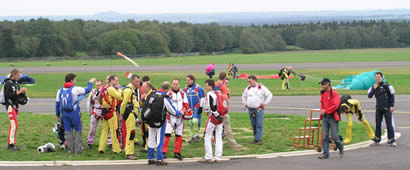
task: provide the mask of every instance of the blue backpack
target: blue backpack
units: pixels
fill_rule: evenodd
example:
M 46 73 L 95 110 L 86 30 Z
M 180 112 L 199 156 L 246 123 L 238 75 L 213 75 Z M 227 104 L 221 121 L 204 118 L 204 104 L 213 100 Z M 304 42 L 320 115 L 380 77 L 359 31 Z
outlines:
M 73 86 L 66 90 L 64 90 L 62 86 L 60 89 L 60 97 L 59 95 L 60 105 L 61 106 L 60 109 L 64 112 L 70 112 L 74 111 L 74 107 L 78 102 L 78 100 L 74 102 L 73 100 L 72 91 L 72 90 L 74 86 Z

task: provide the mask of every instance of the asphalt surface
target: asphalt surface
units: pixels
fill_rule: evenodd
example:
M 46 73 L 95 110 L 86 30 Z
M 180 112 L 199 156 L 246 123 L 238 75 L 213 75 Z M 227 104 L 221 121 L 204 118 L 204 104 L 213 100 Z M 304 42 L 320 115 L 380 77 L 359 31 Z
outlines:
M 396 109 L 394 116 L 396 126 L 396 130 L 402 133 L 401 137 L 398 141 L 398 147 L 394 148 L 385 144 L 378 147 L 370 147 L 346 152 L 344 158 L 338 158 L 338 153 L 331 153 L 330 159 L 326 160 L 319 160 L 314 156 L 283 157 L 266 159 L 253 159 L 233 160 L 215 164 L 188 163 L 176 164 L 171 164 L 165 168 L 169 170 L 194 169 L 231 169 L 235 170 L 264 169 L 345 169 L 379 169 L 383 170 L 388 169 L 409 169 L 410 163 L 408 159 L 410 155 L 410 95 L 396 95 Z M 319 96 L 274 96 L 271 103 L 267 106 L 265 114 L 286 114 L 307 116 L 310 109 L 320 108 Z M 33 99 L 29 105 L 22 108 L 23 112 L 32 111 L 36 113 L 53 113 L 54 103 L 55 99 Z M 114 169 L 154 169 L 162 169 L 165 167 L 161 167 L 142 165 L 126 165 L 122 166 L 101 166 L 57 167 L 61 170 L 69 169 L 71 170 L 82 169 L 91 170 Z M 360 99 L 363 112 L 366 118 L 371 124 L 375 123 L 374 114 L 375 100 L 363 95 L 356 95 L 352 98 Z M 240 97 L 234 96 L 231 100 L 231 112 L 246 112 L 242 106 Z M 7 167 L 7 169 L 14 170 L 28 169 L 33 170 L 42 169 L 40 170 L 56 169 L 56 167 Z M 0 108 L 0 112 L 5 112 L 4 108 Z M 356 126 L 352 128 L 364 128 L 361 126 Z M 1 170 L 6 167 L 0 167 Z M 86 107 L 82 104 L 82 108 Z
M 41 73 L 52 73 L 83 72 L 133 72 L 137 71 L 141 72 L 154 71 L 204 71 L 207 65 L 142 65 L 139 69 L 131 65 L 117 66 L 77 66 L 55 67 L 25 67 L 17 68 L 28 74 Z M 380 68 L 403 67 L 407 67 L 410 65 L 410 61 L 388 61 L 384 62 L 341 62 L 319 63 L 290 63 L 268 64 L 237 64 L 239 70 L 278 70 L 284 67 L 290 65 L 298 69 L 326 69 L 349 68 Z M 12 68 L 4 67 L 0 67 L 0 74 L 9 74 Z M 226 64 L 216 64 L 216 70 L 226 70 Z

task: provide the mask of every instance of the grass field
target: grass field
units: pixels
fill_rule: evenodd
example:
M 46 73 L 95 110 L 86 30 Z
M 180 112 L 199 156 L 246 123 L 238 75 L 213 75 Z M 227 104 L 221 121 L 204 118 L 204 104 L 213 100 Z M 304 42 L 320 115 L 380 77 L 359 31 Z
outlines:
M 22 150 L 17 152 L 7 151 L 7 141 L 9 121 L 7 117 L 6 113 L 0 113 L 0 160 L 5 161 L 18 161 L 73 160 L 120 160 L 125 158 L 124 153 L 118 154 L 114 154 L 107 150 L 105 154 L 99 154 L 97 150 L 99 140 L 100 132 L 102 126 L 100 123 L 97 133 L 96 143 L 91 150 L 85 149 L 82 155 L 75 155 L 69 154 L 59 149 L 53 153 L 38 153 L 36 150 L 38 146 L 51 142 L 58 146 L 58 141 L 55 135 L 52 131 L 55 121 L 55 115 L 51 115 L 24 113 L 20 113 L 19 118 L 19 128 L 17 134 L 17 145 Z M 239 150 L 232 150 L 228 145 L 226 140 L 224 140 L 224 149 L 223 156 L 234 155 L 257 154 L 277 152 L 284 152 L 298 150 L 293 147 L 289 138 L 297 135 L 298 128 L 303 127 L 304 121 L 304 117 L 287 115 L 265 114 L 264 125 L 264 132 L 263 137 L 264 145 L 252 145 L 248 143 L 253 141 L 251 128 L 248 113 L 230 113 L 234 136 L 238 142 L 244 147 Z M 188 135 L 184 135 L 184 140 L 182 153 L 184 157 L 202 157 L 204 154 L 203 142 L 191 144 L 187 144 Z M 353 135 L 353 143 L 368 140 L 365 130 L 360 124 L 354 122 Z M 82 114 L 83 126 L 83 139 L 85 148 L 86 140 L 89 128 L 89 116 L 85 113 Z M 140 159 L 146 159 L 147 155 L 138 151 L 142 148 L 138 146 L 135 149 Z M 346 122 L 340 123 L 340 134 L 344 135 L 346 126 Z M 171 140 L 169 148 L 172 152 L 174 145 L 171 138 Z M 185 127 L 184 134 L 188 134 L 188 128 Z M 169 153 L 167 157 L 173 157 L 173 153 Z M 205 125 L 205 119 L 202 119 L 202 125 Z M 140 139 L 140 132 L 138 131 L 137 135 Z M 284 127 L 288 129 L 288 131 Z
M 390 48 L 382 49 L 356 49 L 336 50 L 296 51 L 274 52 L 255 54 L 250 54 L 230 53 L 222 55 L 200 56 L 172 57 L 155 57 L 133 58 L 139 65 L 179 65 L 184 64 L 188 65 L 197 64 L 207 64 L 214 62 L 217 64 L 226 64 L 230 63 L 241 64 L 254 64 L 277 63 L 301 63 L 324 62 L 355 62 L 378 61 L 410 61 L 410 48 Z M 129 63 L 119 57 L 113 57 L 112 61 L 108 59 L 104 60 L 68 60 L 46 61 L 28 61 L 4 62 L 0 63 L 0 67 L 33 67 L 56 66 L 81 66 L 85 65 L 92 66 L 115 65 L 129 65 Z
M 277 79 L 264 80 L 262 79 L 258 81 L 268 87 L 272 91 L 273 95 L 279 96 L 300 95 L 318 95 L 321 87 L 317 84 L 322 78 L 327 77 L 331 79 L 334 86 L 341 82 L 345 77 L 363 72 L 372 71 L 368 69 L 352 69 L 348 70 L 342 69 L 335 69 L 327 70 L 295 70 L 295 71 L 304 73 L 309 76 L 305 81 L 300 81 L 298 77 L 290 80 L 291 89 L 287 91 L 281 90 L 281 80 Z M 49 73 L 47 74 L 31 74 L 32 77 L 36 79 L 37 84 L 34 86 L 28 86 L 28 97 L 55 97 L 57 91 L 62 85 L 64 81 L 64 73 Z M 394 86 L 396 94 L 410 94 L 410 72 L 410 67 L 405 68 L 385 68 L 378 70 L 383 72 L 388 82 Z M 181 79 L 181 88 L 185 87 L 185 77 L 189 72 L 144 72 L 139 75 L 149 75 L 154 86 L 158 88 L 163 81 L 170 81 L 174 78 L 177 78 Z M 98 79 L 104 79 L 108 73 L 77 73 L 77 86 L 85 87 L 90 78 L 95 77 Z M 231 81 L 230 88 L 232 96 L 239 96 L 248 85 L 247 80 L 241 79 L 236 79 Z M 249 75 L 252 74 L 269 76 L 277 73 L 276 69 L 275 71 L 242 71 Z M 201 86 L 205 86 L 203 82 L 207 79 L 206 75 L 200 72 L 192 72 L 198 80 L 196 80 Z M 352 91 L 346 90 L 337 90 L 341 94 L 367 94 L 367 90 L 356 90 Z M 124 85 L 128 84 L 125 73 L 113 73 L 119 75 L 120 83 Z

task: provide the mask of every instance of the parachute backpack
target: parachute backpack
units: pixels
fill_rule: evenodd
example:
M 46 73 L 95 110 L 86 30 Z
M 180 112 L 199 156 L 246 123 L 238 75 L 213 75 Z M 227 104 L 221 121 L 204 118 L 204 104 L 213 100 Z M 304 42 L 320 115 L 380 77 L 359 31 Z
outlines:
M 74 86 L 72 86 L 66 90 L 65 91 L 63 87 L 60 88 L 59 100 L 61 104 L 61 108 L 60 109 L 64 112 L 71 112 L 75 110 L 76 106 L 78 103 L 78 101 L 76 101 L 74 102 L 72 94 L 72 90 Z
M 222 116 L 226 115 L 228 112 L 229 105 L 227 97 L 224 95 L 219 91 L 215 91 L 215 93 L 217 97 L 217 112 Z
M 161 126 L 165 123 L 166 117 L 166 109 L 164 103 L 164 98 L 168 98 L 168 95 L 164 94 L 151 93 L 149 96 L 147 96 L 146 102 L 142 110 L 142 120 L 147 123 L 150 127 L 156 128 L 163 127 Z
M 108 120 L 112 118 L 114 113 L 113 114 L 115 105 L 114 100 L 112 97 L 112 102 L 110 106 L 110 108 L 104 108 L 102 105 L 102 113 L 101 111 L 102 117 L 106 120 Z M 104 100 L 108 105 L 109 103 L 108 99 L 109 99 L 108 89 L 110 86 L 108 85 L 104 85 L 100 93 L 100 97 L 98 99 L 101 104 L 103 103 L 102 100 Z

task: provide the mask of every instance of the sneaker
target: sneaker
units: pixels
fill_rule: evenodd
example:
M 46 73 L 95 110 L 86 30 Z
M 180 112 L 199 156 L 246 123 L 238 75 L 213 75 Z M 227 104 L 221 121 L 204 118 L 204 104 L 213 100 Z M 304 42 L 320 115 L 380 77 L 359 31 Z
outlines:
M 262 141 L 258 141 L 254 144 L 261 145 L 263 144 Z
M 134 155 L 126 155 L 126 159 L 131 160 L 138 160 L 138 158 Z
M 148 160 L 148 165 L 153 165 L 157 164 L 157 161 L 153 160 Z
M 206 158 L 200 160 L 197 162 L 204 163 L 211 163 L 215 162 L 211 159 L 204 159 Z
M 381 144 L 379 142 L 375 142 L 369 145 L 369 146 L 373 147 L 378 146 Z
M 322 155 L 317 158 L 319 159 L 328 159 L 330 157 L 328 156 Z
M 398 143 L 395 142 L 391 143 L 392 148 L 393 147 L 396 147 L 398 145 L 396 144 Z
M 340 151 L 339 154 L 339 158 L 343 158 L 344 156 L 344 151 Z
M 157 161 L 157 164 L 155 165 L 160 166 L 166 166 L 168 163 L 163 160 Z
M 99 151 L 100 154 L 104 154 L 106 152 L 102 151 Z
M 176 158 L 181 161 L 183 160 L 183 158 L 181 154 L 179 153 L 175 153 L 174 156 L 174 158 Z
M 88 144 L 88 149 L 92 149 L 92 144 Z
M 255 139 L 254 141 L 249 144 L 257 144 L 257 141 Z
M 8 146 L 8 150 L 13 151 L 18 151 L 21 149 L 17 148 L 14 144 L 9 144 Z
M 195 142 L 200 142 L 200 140 L 201 140 L 199 135 L 198 134 L 195 138 Z

